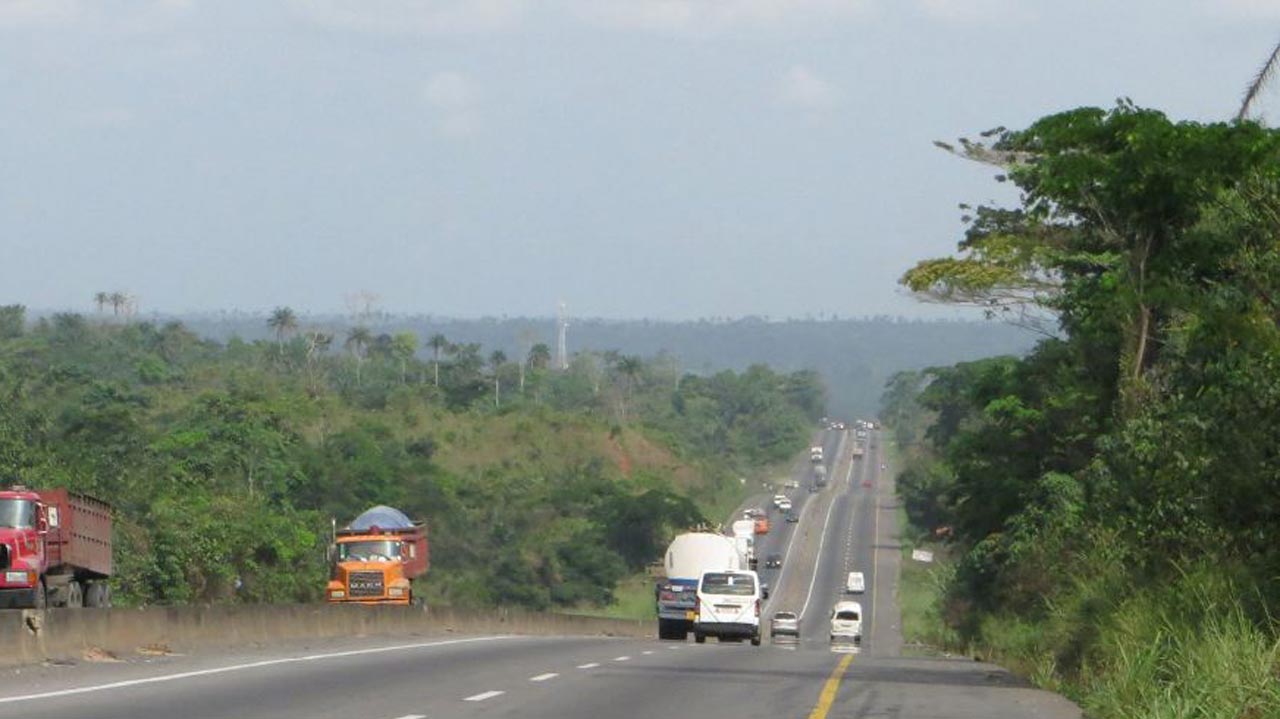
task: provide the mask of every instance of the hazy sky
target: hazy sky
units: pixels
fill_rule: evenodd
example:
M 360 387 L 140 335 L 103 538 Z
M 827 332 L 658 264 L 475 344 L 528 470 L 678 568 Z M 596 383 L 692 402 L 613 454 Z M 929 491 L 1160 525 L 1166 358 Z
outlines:
M 561 297 L 575 314 L 610 317 L 788 316 L 937 313 L 900 292 L 895 279 L 917 259 L 951 252 L 961 229 L 957 204 L 1008 196 L 989 170 L 948 156 L 930 143 L 999 126 L 1019 127 L 1046 113 L 1126 96 L 1179 118 L 1222 119 L 1233 114 L 1243 87 L 1280 37 L 1279 0 L 0 0 L 0 302 L 88 310 L 93 291 L 121 289 L 138 295 L 143 312 L 292 306 L 303 311 L 342 310 L 346 293 L 372 290 L 386 310 L 451 315 L 550 315 Z

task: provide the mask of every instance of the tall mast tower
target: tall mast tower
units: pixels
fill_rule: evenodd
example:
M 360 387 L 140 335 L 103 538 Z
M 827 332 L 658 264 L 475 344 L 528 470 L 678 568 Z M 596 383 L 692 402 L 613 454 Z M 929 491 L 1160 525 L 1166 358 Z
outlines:
M 567 305 L 562 301 L 558 305 L 557 328 L 557 349 L 556 366 L 562 371 L 568 369 L 567 336 L 568 319 L 567 316 Z

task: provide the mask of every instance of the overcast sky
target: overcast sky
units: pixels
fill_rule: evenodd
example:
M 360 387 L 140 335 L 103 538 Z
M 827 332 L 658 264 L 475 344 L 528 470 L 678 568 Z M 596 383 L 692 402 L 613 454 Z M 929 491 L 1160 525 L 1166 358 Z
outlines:
M 669 318 L 938 313 L 899 291 L 895 281 L 915 260 L 951 252 L 961 232 L 957 203 L 1009 197 L 989 170 L 946 155 L 930 143 L 998 126 L 1021 127 L 1045 113 L 1127 97 L 1180 118 L 1217 120 L 1232 116 L 1244 86 L 1280 37 L 1279 0 L 75 0 L 0 0 L 0 303 L 88 310 L 97 289 L 137 294 L 143 312 L 292 307 L 309 311 L 341 311 L 348 293 L 373 291 L 385 310 L 459 316 L 552 314 L 561 298 L 580 316 Z M 1273 90 L 1263 108 L 1280 108 Z

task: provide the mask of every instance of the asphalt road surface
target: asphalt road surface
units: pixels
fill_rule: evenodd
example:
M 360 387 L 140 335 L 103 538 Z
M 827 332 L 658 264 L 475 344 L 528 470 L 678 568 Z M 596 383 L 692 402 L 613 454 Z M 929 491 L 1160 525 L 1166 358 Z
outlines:
M 799 525 L 779 525 L 761 541 L 762 548 L 789 554 L 781 572 L 771 573 L 775 586 L 768 611 L 786 608 L 803 612 L 801 641 L 750 645 L 597 638 L 468 637 L 355 640 L 131 662 L 28 668 L 1 672 L 0 718 L 189 719 L 356 717 L 363 719 L 420 719 L 440 717 L 561 717 L 568 719 L 680 716 L 702 719 L 869 717 L 1000 719 L 1017 717 L 1076 718 L 1080 711 L 1059 696 L 1032 689 L 995 666 L 969 661 L 902 657 L 894 593 L 900 551 L 895 547 L 891 479 L 881 468 L 883 450 L 873 432 L 865 458 L 851 459 L 852 433 L 831 433 L 825 440 L 833 481 L 820 493 L 809 495 L 802 485 Z M 861 646 L 829 643 L 827 631 L 831 606 L 843 596 L 844 574 L 855 569 L 867 575 L 867 592 L 854 598 L 864 606 L 864 640 Z

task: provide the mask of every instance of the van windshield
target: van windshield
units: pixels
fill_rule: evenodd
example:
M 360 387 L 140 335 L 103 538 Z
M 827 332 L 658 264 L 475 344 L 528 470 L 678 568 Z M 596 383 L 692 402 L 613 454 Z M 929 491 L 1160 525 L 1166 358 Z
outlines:
M 701 592 L 708 594 L 738 596 L 752 596 L 755 592 L 755 583 L 752 576 L 743 574 L 715 573 L 708 573 L 703 576 Z
M 362 541 L 346 542 L 338 544 L 340 561 L 393 561 L 400 557 L 400 542 L 389 540 L 378 540 L 376 541 Z
M 850 610 L 844 610 L 836 613 L 836 619 L 848 621 L 859 621 L 859 616 L 858 612 Z

